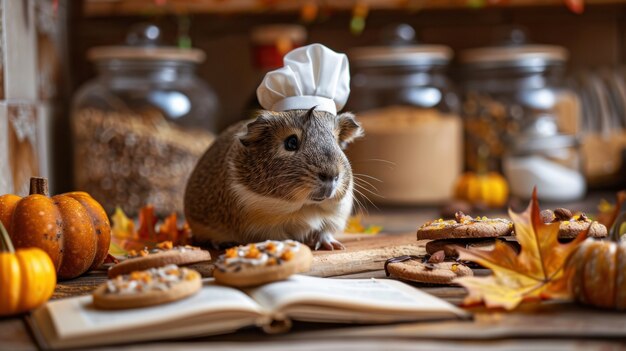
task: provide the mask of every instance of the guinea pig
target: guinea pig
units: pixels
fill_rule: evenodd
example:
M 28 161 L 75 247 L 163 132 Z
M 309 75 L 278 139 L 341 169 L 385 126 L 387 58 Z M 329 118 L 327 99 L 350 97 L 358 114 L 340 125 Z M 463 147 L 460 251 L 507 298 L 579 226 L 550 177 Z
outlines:
M 343 151 L 350 142 L 363 135 L 363 130 L 352 113 L 343 113 L 336 116 L 324 111 L 316 111 L 314 107 L 308 110 L 295 110 L 283 112 L 260 111 L 254 121 L 238 123 L 225 130 L 199 160 L 187 183 L 184 202 L 186 216 L 196 244 L 218 248 L 260 241 L 294 239 L 309 245 L 313 248 L 331 250 L 345 248 L 333 235 L 344 229 L 353 204 L 353 177 L 350 164 Z

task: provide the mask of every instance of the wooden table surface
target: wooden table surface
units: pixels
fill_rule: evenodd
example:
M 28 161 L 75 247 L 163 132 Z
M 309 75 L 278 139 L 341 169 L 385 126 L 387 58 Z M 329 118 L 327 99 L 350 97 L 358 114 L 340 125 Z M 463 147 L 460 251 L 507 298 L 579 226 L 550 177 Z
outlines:
M 386 349 L 395 350 L 615 350 L 626 349 L 626 314 L 584 307 L 569 303 L 545 303 L 541 304 L 527 304 L 513 312 L 475 310 L 474 321 L 464 321 L 408 323 L 380 326 L 343 326 L 296 323 L 292 331 L 281 335 L 267 335 L 256 329 L 245 329 L 234 334 L 181 341 L 166 341 L 107 347 L 101 349 L 129 350 L 145 349 L 166 350 L 194 350 L 198 349 L 225 350 L 229 349 L 244 350 L 357 350 L 362 351 Z M 436 210 L 429 208 L 412 209 L 398 208 L 372 212 L 364 218 L 366 222 L 384 225 L 386 233 L 397 234 L 411 232 L 424 221 L 438 217 Z M 32 350 L 38 349 L 27 329 L 22 316 L 0 319 L 0 350 Z M 74 280 L 58 283 L 53 299 L 88 293 L 106 279 L 103 271 L 96 271 Z M 466 292 L 460 287 L 438 287 L 415 284 L 419 288 L 453 303 L 460 303 Z M 342 275 L 338 278 L 385 278 L 384 272 L 378 269 L 373 271 Z M 578 208 L 589 211 L 582 204 Z

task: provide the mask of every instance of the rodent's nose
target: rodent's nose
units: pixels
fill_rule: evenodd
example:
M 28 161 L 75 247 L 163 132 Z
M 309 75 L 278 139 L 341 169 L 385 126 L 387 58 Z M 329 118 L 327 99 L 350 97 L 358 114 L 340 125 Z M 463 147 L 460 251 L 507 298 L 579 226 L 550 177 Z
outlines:
M 339 177 L 339 175 L 338 174 L 320 173 L 319 172 L 318 176 L 321 181 L 326 182 L 334 182 L 338 181 Z

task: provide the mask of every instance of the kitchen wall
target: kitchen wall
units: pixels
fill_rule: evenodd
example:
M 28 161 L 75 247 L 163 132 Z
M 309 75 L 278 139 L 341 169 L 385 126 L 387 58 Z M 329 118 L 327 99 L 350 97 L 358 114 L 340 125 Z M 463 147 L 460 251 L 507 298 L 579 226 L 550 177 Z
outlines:
M 416 28 L 424 42 L 446 44 L 456 50 L 488 44 L 492 39 L 494 27 L 509 25 L 521 25 L 527 28 L 532 39 L 537 42 L 561 45 L 569 49 L 571 53 L 570 65 L 572 69 L 605 65 L 616 65 L 624 63 L 626 50 L 626 5 L 587 6 L 584 14 L 578 15 L 569 12 L 564 6 L 558 7 L 440 10 L 431 10 L 418 12 L 388 11 L 371 11 L 367 20 L 366 28 L 362 35 L 353 36 L 348 29 L 350 14 L 346 12 L 334 13 L 307 26 L 309 33 L 309 42 L 321 42 L 339 51 L 374 42 L 379 30 L 392 23 L 409 23 Z M 249 40 L 249 33 L 254 26 L 271 23 L 296 23 L 300 20 L 297 14 L 260 14 L 220 15 L 203 14 L 192 16 L 190 35 L 194 46 L 203 49 L 207 54 L 207 60 L 199 69 L 199 74 L 214 88 L 220 99 L 223 109 L 219 125 L 222 129 L 229 124 L 245 117 L 244 109 L 254 96 L 254 92 L 263 75 L 252 67 Z M 159 18 L 145 17 L 82 17 L 81 2 L 72 2 L 69 11 L 69 64 L 71 68 L 70 91 L 74 91 L 84 82 L 94 76 L 93 66 L 85 59 L 86 51 L 92 46 L 118 44 L 122 43 L 125 35 L 131 25 L 139 21 L 154 20 L 161 25 L 168 39 L 173 41 L 176 35 L 176 20 L 172 15 Z M 64 158 L 58 160 L 57 176 L 60 189 L 68 189 L 71 185 L 71 160 Z M 69 155 L 69 145 L 58 145 L 62 153 Z M 58 128 L 59 140 L 69 140 L 62 136 L 68 129 Z M 67 115 L 59 123 L 67 123 Z

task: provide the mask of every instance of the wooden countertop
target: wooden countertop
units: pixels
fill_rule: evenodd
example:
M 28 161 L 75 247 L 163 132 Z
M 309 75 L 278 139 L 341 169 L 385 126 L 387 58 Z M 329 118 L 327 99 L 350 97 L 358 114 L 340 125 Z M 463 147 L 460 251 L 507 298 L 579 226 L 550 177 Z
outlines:
M 341 349 L 365 351 L 383 349 L 403 350 L 408 349 L 424 350 L 443 349 L 466 350 L 518 350 L 539 349 L 562 350 L 570 349 L 601 350 L 624 348 L 626 339 L 626 314 L 584 307 L 573 304 L 544 303 L 540 304 L 527 304 L 513 312 L 491 311 L 476 308 L 474 321 L 411 323 L 381 326 L 342 326 L 296 323 L 292 331 L 282 335 L 267 335 L 256 329 L 246 329 L 234 334 L 181 341 L 172 341 L 115 346 L 116 350 L 152 349 L 177 350 L 207 349 L 216 350 L 236 349 L 241 350 L 288 350 Z M 427 220 L 438 217 L 438 211 L 433 208 L 387 208 L 382 210 L 373 210 L 364 217 L 364 222 L 383 225 L 391 240 L 399 243 L 408 240 L 415 228 Z M 21 316 L 9 318 L 0 318 L 0 350 L 32 350 L 37 348 Z M 53 299 L 88 293 L 106 279 L 103 271 L 95 271 L 77 279 L 58 283 Z M 437 287 L 415 284 L 420 289 L 454 303 L 459 303 L 465 295 L 464 289 L 459 287 Z M 595 194 L 582 202 L 568 207 L 593 212 L 599 198 L 612 199 L 610 194 Z M 384 272 L 380 269 L 352 274 L 342 274 L 337 278 L 385 278 Z M 366 248 L 368 243 L 355 245 Z

